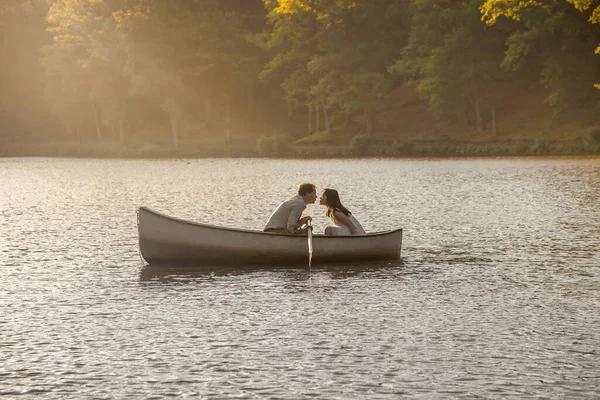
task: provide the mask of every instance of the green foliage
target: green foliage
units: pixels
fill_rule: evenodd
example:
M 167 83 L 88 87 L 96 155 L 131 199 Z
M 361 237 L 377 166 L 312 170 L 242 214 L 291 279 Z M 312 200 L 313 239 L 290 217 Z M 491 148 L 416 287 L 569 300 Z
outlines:
M 296 104 L 311 105 L 324 104 L 335 113 L 342 110 L 358 113 L 376 114 L 385 108 L 386 100 L 394 86 L 395 80 L 386 70 L 407 38 L 409 24 L 407 16 L 408 1 L 361 0 L 332 2 L 324 0 L 308 2 L 297 0 L 268 2 L 269 19 L 272 29 L 266 43 L 273 56 L 260 76 L 280 81 L 286 97 Z
M 587 133 L 587 136 L 592 140 L 600 144 L 600 126 L 599 126 L 591 128 Z
M 46 31 L 47 27 L 45 17 L 48 7 L 46 0 L 1 0 L 0 5 L 0 135 L 0 143 L 5 136 L 22 137 L 27 136 L 36 131 L 45 130 L 45 134 L 49 135 L 53 128 L 54 121 L 50 113 L 46 112 L 47 106 L 43 97 L 43 86 L 40 77 L 43 73 L 39 64 L 39 49 L 50 41 L 50 36 Z
M 505 102 L 527 82 L 541 83 L 551 90 L 546 102 L 558 113 L 572 109 L 600 110 L 600 0 L 337 0 L 181 0 L 4 0 L 0 6 L 1 49 L 0 72 L 3 78 L 2 121 L 16 113 L 14 103 L 43 108 L 30 93 L 40 93 L 40 84 L 33 77 L 43 76 L 45 97 L 64 126 L 72 135 L 114 139 L 126 131 L 143 132 L 168 128 L 175 141 L 183 131 L 198 132 L 189 127 L 203 125 L 203 131 L 228 131 L 231 119 L 244 127 L 244 113 L 259 114 L 246 104 L 254 96 L 263 100 L 261 117 L 269 124 L 278 118 L 277 112 L 288 106 L 325 110 L 329 116 L 348 115 L 341 123 L 361 121 L 370 135 L 377 126 L 374 121 L 391 107 L 390 97 L 400 87 L 411 80 L 437 116 L 458 116 L 481 129 L 497 103 Z M 275 154 L 291 153 L 289 140 L 279 136 L 259 146 Z M 367 149 L 361 139 L 353 139 L 353 146 Z M 42 75 L 34 57 L 41 53 Z M 25 114 L 13 119 L 28 119 Z
M 256 141 L 256 149 L 259 156 L 269 156 L 273 155 L 274 149 L 274 143 L 275 141 L 273 136 L 259 136 Z
M 493 25 L 501 17 L 507 17 L 521 22 L 522 28 L 512 33 L 507 43 L 508 47 L 503 64 L 505 68 L 516 69 L 522 67 L 530 68 L 536 61 L 541 63 L 541 80 L 553 91 L 547 100 L 558 113 L 568 108 L 598 106 L 600 102 L 600 95 L 593 87 L 600 88 L 600 59 L 592 53 L 600 53 L 600 33 L 596 24 L 600 23 L 600 0 L 559 0 L 545 1 L 487 0 L 481 7 L 483 18 L 487 23 Z
M 292 154 L 293 148 L 292 149 L 291 139 L 289 134 L 277 134 L 269 136 L 260 136 L 256 141 L 256 149 L 257 153 L 261 156 L 288 156 Z
M 542 154 L 546 152 L 547 152 L 548 148 L 547 140 L 546 139 L 543 135 L 540 135 L 535 138 L 534 143 L 531 149 L 532 153 L 537 154 Z
M 354 153 L 358 155 L 367 155 L 372 148 L 373 142 L 373 137 L 369 135 L 365 134 L 360 134 L 351 138 L 350 145 Z
M 504 45 L 507 35 L 503 30 L 486 28 L 485 24 L 479 20 L 481 0 L 473 0 L 466 2 L 447 2 L 441 3 L 429 0 L 417 0 L 412 2 L 411 10 L 413 17 L 409 41 L 403 52 L 403 56 L 391 67 L 391 71 L 417 80 L 419 93 L 428 100 L 431 107 L 437 115 L 463 114 L 466 109 L 481 112 L 475 108 L 476 103 L 495 102 L 502 96 L 502 89 L 509 76 L 499 68 L 504 52 Z
M 161 121 L 170 121 L 175 140 L 183 120 L 208 119 L 209 114 L 196 117 L 205 98 L 209 98 L 212 108 L 219 110 L 229 109 L 240 92 L 246 91 L 250 82 L 256 81 L 262 64 L 262 53 L 250 39 L 252 29 L 260 29 L 255 17 L 263 14 L 262 8 L 243 7 L 233 3 L 213 0 L 195 0 L 187 2 L 175 2 L 164 0 L 55 0 L 48 13 L 49 28 L 54 37 L 53 43 L 44 49 L 42 63 L 46 72 L 48 96 L 52 98 L 58 112 L 69 125 L 80 115 L 98 114 L 105 125 L 114 130 L 125 122 L 140 129 L 147 125 L 155 125 Z M 140 119 L 139 114 L 142 109 L 149 118 Z
M 587 130 L 584 135 L 583 138 L 584 147 L 588 150 L 592 152 L 600 153 L 600 126 L 596 126 Z

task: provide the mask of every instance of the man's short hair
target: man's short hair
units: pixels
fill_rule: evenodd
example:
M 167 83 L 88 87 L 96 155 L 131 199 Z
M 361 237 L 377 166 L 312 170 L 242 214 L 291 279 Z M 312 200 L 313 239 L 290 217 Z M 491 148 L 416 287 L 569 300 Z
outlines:
M 315 185 L 311 183 L 303 183 L 299 185 L 298 190 L 298 195 L 303 196 L 309 193 L 316 191 L 316 185 Z

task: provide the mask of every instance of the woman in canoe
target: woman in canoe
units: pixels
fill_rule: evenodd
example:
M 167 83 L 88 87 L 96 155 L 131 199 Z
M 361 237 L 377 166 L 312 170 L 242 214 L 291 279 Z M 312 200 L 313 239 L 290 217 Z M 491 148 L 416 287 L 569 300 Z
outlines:
M 324 234 L 330 236 L 341 236 L 367 234 L 358 221 L 347 208 L 342 205 L 337 190 L 325 188 L 320 199 L 320 205 L 326 206 L 327 210 L 326 214 L 334 225 L 326 227 Z

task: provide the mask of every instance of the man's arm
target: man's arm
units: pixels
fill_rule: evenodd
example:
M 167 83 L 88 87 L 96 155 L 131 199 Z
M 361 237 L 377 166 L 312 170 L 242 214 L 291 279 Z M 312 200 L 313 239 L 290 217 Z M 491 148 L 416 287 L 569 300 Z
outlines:
M 301 224 L 300 222 L 300 218 L 304 209 L 302 205 L 301 204 L 297 204 L 292 207 L 289 214 L 286 229 L 291 233 L 292 233 L 301 226 L 303 222 Z

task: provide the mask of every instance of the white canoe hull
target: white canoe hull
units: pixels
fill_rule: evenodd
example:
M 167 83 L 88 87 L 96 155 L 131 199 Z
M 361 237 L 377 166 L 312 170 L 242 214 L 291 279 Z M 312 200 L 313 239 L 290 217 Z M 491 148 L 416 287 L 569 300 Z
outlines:
M 185 264 L 270 265 L 306 264 L 308 259 L 308 244 L 307 237 L 219 227 L 191 222 L 163 215 L 142 206 L 138 212 L 138 227 L 140 251 L 144 259 L 150 264 L 179 263 Z M 402 229 L 392 231 L 356 236 L 335 236 L 313 235 L 313 265 L 360 260 L 391 260 L 400 258 L 402 236 Z

